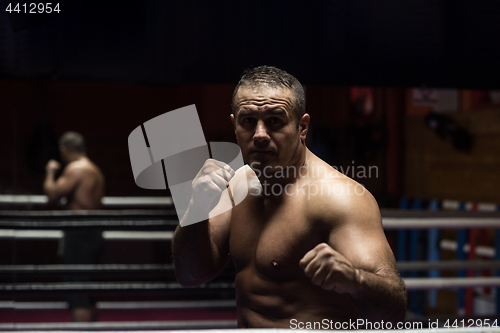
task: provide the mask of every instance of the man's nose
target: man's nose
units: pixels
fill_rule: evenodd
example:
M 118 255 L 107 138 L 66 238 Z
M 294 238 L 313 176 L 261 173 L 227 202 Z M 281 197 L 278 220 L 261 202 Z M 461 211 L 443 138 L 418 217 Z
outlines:
M 270 139 L 265 125 L 263 121 L 262 120 L 258 120 L 253 138 L 253 139 L 260 142 L 269 141 Z

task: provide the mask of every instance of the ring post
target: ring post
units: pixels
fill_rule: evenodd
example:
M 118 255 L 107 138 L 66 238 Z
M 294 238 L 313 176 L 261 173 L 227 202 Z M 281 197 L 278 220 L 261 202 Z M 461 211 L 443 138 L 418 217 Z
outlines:
M 439 229 L 433 228 L 429 230 L 428 243 L 428 247 L 429 261 L 440 261 L 439 236 Z M 437 290 L 433 289 L 434 290 L 429 290 L 429 305 L 432 309 L 437 307 Z M 430 203 L 430 211 L 439 211 L 439 202 L 436 200 L 432 200 Z M 429 270 L 429 278 L 439 278 L 440 276 L 439 270 Z
M 397 257 L 398 261 L 405 261 L 406 259 L 406 238 L 407 230 L 406 230 L 402 228 L 398 230 L 397 243 Z M 400 210 L 407 210 L 409 206 L 408 198 L 404 197 L 400 199 Z M 402 278 L 406 276 L 406 272 L 400 272 Z
M 457 235 L 457 260 L 463 261 L 466 260 L 466 254 L 464 249 L 467 239 L 467 229 L 459 229 Z M 465 311 L 465 290 L 459 289 L 457 292 L 457 315 L 464 315 Z M 457 272 L 457 276 L 462 278 L 466 276 L 466 270 L 460 270 Z M 458 208 L 461 212 L 465 210 L 465 203 L 460 203 Z
M 495 260 L 500 260 L 500 229 L 496 229 L 495 251 Z M 500 314 L 500 288 L 496 288 L 495 296 L 496 310 L 496 315 Z M 500 276 L 500 270 L 496 270 L 496 276 Z M 497 206 L 497 211 L 500 211 L 500 205 Z
M 409 261 L 418 261 L 419 234 L 419 229 L 414 229 L 410 231 L 410 252 Z M 423 299 L 422 294 L 426 292 L 418 291 L 411 291 L 411 309 L 415 311 L 418 314 L 423 315 L 423 303 L 425 303 L 420 300 Z M 412 210 L 422 210 L 422 200 L 417 198 L 413 202 L 412 206 Z M 418 271 L 413 269 L 410 273 L 410 277 L 414 278 L 418 278 Z

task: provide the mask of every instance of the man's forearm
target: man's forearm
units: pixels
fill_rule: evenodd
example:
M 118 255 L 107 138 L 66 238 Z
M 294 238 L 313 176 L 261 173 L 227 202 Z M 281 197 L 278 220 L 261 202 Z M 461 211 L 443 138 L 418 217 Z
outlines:
M 218 264 L 216 256 L 216 250 L 211 240 L 208 219 L 194 224 L 182 227 L 179 225 L 176 229 L 172 243 L 172 251 L 176 277 L 181 285 L 186 286 L 194 286 L 206 282 L 212 278 L 214 274 L 218 273 Z M 185 214 L 189 214 L 189 210 Z
M 53 199 L 53 194 L 55 186 L 54 173 L 52 172 L 47 172 L 44 182 L 43 186 L 44 192 L 47 196 L 49 201 L 52 201 Z
M 228 235 L 228 224 L 223 224 L 224 228 L 218 227 L 223 220 L 219 217 L 209 222 L 211 207 L 214 200 L 222 194 L 227 185 L 227 179 L 233 177 L 229 171 L 235 172 L 227 164 L 209 159 L 204 164 L 195 178 L 192 182 L 192 196 L 188 207 L 175 232 L 172 244 L 172 251 L 176 277 L 179 283 L 184 286 L 194 286 L 208 281 L 215 277 L 226 264 L 229 257 L 227 249 Z M 218 251 L 221 246 L 222 256 Z
M 406 289 L 402 280 L 397 271 L 391 272 L 380 271 L 376 274 L 358 269 L 357 274 L 358 290 L 356 294 L 351 295 L 362 317 L 372 321 L 388 321 L 395 323 L 404 320 L 406 311 Z

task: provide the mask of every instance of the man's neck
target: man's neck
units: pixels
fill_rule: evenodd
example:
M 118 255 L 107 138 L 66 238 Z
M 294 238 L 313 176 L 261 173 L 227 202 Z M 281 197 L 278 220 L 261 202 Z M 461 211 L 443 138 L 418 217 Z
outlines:
M 304 150 L 297 162 L 290 165 L 289 166 L 279 167 L 280 170 L 276 171 L 273 176 L 265 175 L 262 171 L 259 180 L 263 188 L 263 194 L 267 197 L 279 197 L 284 193 L 284 188 L 289 186 L 298 185 L 300 186 L 300 182 L 307 179 L 311 170 L 311 159 L 312 153 L 304 146 Z M 281 192 L 280 189 L 283 189 Z
M 82 153 L 70 153 L 72 154 L 68 154 L 67 158 L 68 162 L 68 164 L 72 162 L 78 161 L 86 158 L 86 155 Z

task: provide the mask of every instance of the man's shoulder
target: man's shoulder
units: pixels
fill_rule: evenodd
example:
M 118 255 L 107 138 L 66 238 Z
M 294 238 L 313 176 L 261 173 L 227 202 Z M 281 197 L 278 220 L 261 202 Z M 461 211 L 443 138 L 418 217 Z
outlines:
M 99 168 L 92 161 L 87 158 L 79 160 L 75 161 L 74 161 L 67 164 L 66 169 L 73 171 L 90 171 L 99 170 Z
M 88 168 L 89 168 L 88 164 L 84 162 L 80 161 L 72 161 L 67 164 L 65 168 L 65 171 L 74 173 L 82 171 Z
M 321 221 L 325 223 L 338 225 L 345 223 L 370 223 L 370 221 L 378 221 L 380 218 L 380 213 L 378 205 L 375 199 L 369 191 L 361 184 L 348 177 L 338 173 L 317 179 L 308 184 L 307 206 L 307 213 L 310 218 L 316 221 Z
M 85 176 L 90 173 L 95 172 L 95 168 L 93 164 L 89 161 L 84 160 L 84 161 L 78 160 L 80 161 L 74 161 L 67 164 L 65 168 L 64 172 L 66 176 L 75 177 L 80 177 Z

